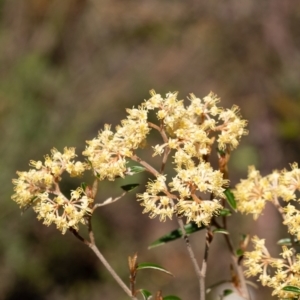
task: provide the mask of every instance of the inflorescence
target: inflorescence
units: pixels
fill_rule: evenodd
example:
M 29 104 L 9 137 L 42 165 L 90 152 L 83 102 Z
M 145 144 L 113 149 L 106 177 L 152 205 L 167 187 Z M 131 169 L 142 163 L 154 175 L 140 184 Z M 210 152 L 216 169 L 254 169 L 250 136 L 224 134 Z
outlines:
M 110 125 L 105 125 L 96 138 L 89 141 L 83 155 L 87 158 L 87 162 L 74 161 L 75 155 L 74 148 L 65 148 L 63 155 L 53 148 L 51 156 L 45 156 L 45 163 L 30 161 L 33 168 L 26 172 L 17 172 L 19 178 L 13 180 L 15 193 L 11 198 L 23 208 L 31 205 L 46 225 L 53 223 L 64 233 L 69 227 L 78 230 L 78 223 L 85 223 L 85 216 L 91 213 L 94 200 L 88 197 L 82 187 L 72 192 L 69 198 L 62 194 L 59 187 L 62 173 L 66 172 L 73 176 L 81 176 L 85 171 L 90 169 L 99 180 L 114 180 L 118 177 L 125 177 L 128 171 L 127 164 L 129 160 L 139 161 L 135 150 L 144 147 L 149 132 L 153 129 L 157 129 L 161 134 L 163 142 L 153 147 L 153 156 L 172 153 L 172 160 L 176 174 L 167 184 L 167 175 L 152 168 L 147 170 L 156 177 L 148 182 L 145 192 L 137 195 L 138 200 L 144 208 L 144 213 L 149 213 L 151 218 L 158 216 L 162 222 L 176 214 L 185 216 L 188 222 L 193 221 L 200 226 L 209 224 L 213 215 L 218 214 L 222 207 L 219 201 L 224 197 L 224 190 L 228 185 L 228 181 L 220 170 L 214 170 L 207 159 L 215 141 L 219 150 L 229 152 L 238 146 L 240 138 L 247 133 L 246 127 L 247 122 L 241 118 L 238 107 L 234 106 L 230 109 L 224 109 L 218 106 L 219 98 L 212 93 L 201 99 L 192 94 L 189 98 L 189 106 L 184 106 L 184 100 L 177 100 L 177 93 L 168 93 L 165 98 L 151 90 L 151 99 L 146 100 L 137 108 L 127 109 L 128 116 L 113 132 Z M 158 125 L 149 122 L 148 117 L 150 111 L 156 111 Z

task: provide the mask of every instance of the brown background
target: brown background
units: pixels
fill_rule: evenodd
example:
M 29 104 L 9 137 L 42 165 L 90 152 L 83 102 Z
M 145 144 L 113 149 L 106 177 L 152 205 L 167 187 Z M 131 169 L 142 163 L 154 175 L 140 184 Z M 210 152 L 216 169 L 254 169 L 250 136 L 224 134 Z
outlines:
M 105 123 L 117 124 L 125 115 L 125 108 L 135 106 L 149 96 L 148 91 L 153 88 L 159 93 L 179 91 L 179 98 L 185 98 L 191 91 L 201 98 L 214 90 L 222 99 L 222 106 L 239 105 L 244 118 L 248 119 L 250 134 L 233 154 L 230 173 L 233 184 L 246 175 L 248 164 L 255 164 L 264 175 L 276 168 L 288 167 L 289 162 L 299 161 L 300 103 L 300 4 L 296 1 L 272 0 L 257 2 L 251 0 L 203 1 L 63 0 L 0 0 L 0 124 L 1 128 L 0 185 L 1 202 L 0 219 L 0 299 L 91 299 L 127 299 L 90 251 L 70 234 L 63 236 L 53 227 L 47 228 L 37 221 L 32 211 L 28 211 L 21 218 L 19 209 L 10 199 L 12 192 L 11 180 L 17 170 L 27 170 L 29 159 L 39 160 L 54 147 L 62 150 L 64 146 L 75 146 L 81 154 L 85 140 L 93 138 Z M 174 273 L 175 279 L 153 271 L 141 273 L 137 285 L 151 290 L 162 289 L 165 295 L 173 293 L 184 299 L 197 299 L 198 286 L 182 240 L 148 251 L 147 246 L 160 235 L 176 227 L 176 222 L 161 223 L 142 214 L 133 192 L 117 204 L 98 210 L 94 220 L 97 241 L 104 254 L 125 280 L 129 277 L 126 268 L 127 256 L 139 251 L 140 261 L 150 261 L 161 264 Z M 236 248 L 239 233 L 255 233 L 267 239 L 272 253 L 277 256 L 280 249 L 274 242 L 286 235 L 276 211 L 271 205 L 255 224 L 250 217 L 234 216 L 230 223 Z M 208 285 L 230 277 L 228 254 L 221 235 L 217 235 L 211 249 L 207 279 Z M 98 201 L 120 193 L 119 187 L 124 181 L 102 183 Z M 200 259 L 204 242 L 202 232 L 191 237 Z M 269 290 L 259 290 L 259 299 L 271 299 Z M 146 174 L 124 180 L 145 183 Z M 73 189 L 79 182 L 65 181 L 64 190 Z

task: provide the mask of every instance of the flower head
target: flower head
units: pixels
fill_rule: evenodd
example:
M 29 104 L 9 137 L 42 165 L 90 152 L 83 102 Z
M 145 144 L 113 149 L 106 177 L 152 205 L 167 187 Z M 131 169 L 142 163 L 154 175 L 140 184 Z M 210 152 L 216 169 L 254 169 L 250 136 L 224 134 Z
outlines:
M 168 190 L 165 183 L 166 177 L 162 175 L 158 175 L 156 179 L 153 181 L 148 182 L 146 192 L 137 195 L 139 201 L 142 201 L 141 205 L 145 207 L 143 213 L 150 212 L 150 218 L 154 218 L 158 215 L 161 221 L 165 221 L 167 217 L 171 220 L 175 211 L 174 204 L 171 198 L 163 194 Z
M 31 169 L 27 172 L 17 172 L 19 177 L 13 180 L 15 194 L 11 198 L 22 208 L 26 208 L 31 205 L 38 215 L 38 219 L 43 219 L 44 224 L 48 225 L 55 223 L 58 229 L 64 234 L 69 227 L 78 230 L 78 223 L 85 223 L 84 217 L 91 212 L 90 204 L 94 201 L 85 195 L 84 191 L 80 188 L 73 192 L 69 200 L 60 192 L 59 185 L 62 173 L 66 172 L 73 176 L 79 176 L 90 167 L 88 165 L 79 161 L 75 162 L 73 159 L 76 157 L 75 148 L 65 148 L 63 154 L 56 149 L 52 149 L 51 155 L 45 156 L 45 162 L 37 161 L 30 161 L 30 165 L 35 169 Z
M 273 289 L 272 295 L 282 299 L 294 299 L 295 293 L 283 290 L 284 286 L 293 286 L 300 287 L 300 261 L 298 255 L 295 260 L 291 258 L 295 255 L 293 249 L 289 249 L 285 246 L 283 246 L 281 256 L 284 258 L 273 258 L 268 251 L 265 245 L 265 241 L 256 237 L 252 239 L 254 246 L 254 250 L 244 253 L 245 260 L 244 261 L 244 265 L 246 269 L 245 274 L 248 276 L 254 276 L 259 275 L 259 279 L 265 287 L 267 286 Z

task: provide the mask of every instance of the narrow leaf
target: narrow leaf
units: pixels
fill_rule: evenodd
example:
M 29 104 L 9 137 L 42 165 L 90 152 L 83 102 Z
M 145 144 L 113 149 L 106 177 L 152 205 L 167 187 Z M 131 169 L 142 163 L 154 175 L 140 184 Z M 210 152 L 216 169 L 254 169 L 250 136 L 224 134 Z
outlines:
M 239 257 L 243 255 L 244 253 L 245 252 L 241 249 L 237 249 L 236 251 L 236 255 Z
M 282 289 L 285 291 L 292 292 L 298 294 L 300 294 L 300 288 L 293 286 L 286 286 Z
M 291 246 L 292 244 L 291 239 L 289 238 L 282 238 L 284 239 L 280 239 L 277 243 L 279 245 L 284 246 L 282 245 Z
M 146 170 L 144 167 L 140 166 L 133 166 L 128 168 L 127 169 L 126 174 L 128 175 L 132 175 L 143 172 Z
M 86 191 L 87 184 L 84 182 L 83 181 L 80 185 L 83 191 Z
M 163 296 L 163 300 L 180 300 L 182 299 L 178 297 L 173 295 L 169 295 L 164 297 Z
M 228 203 L 232 209 L 236 210 L 236 201 L 234 195 L 229 188 L 227 188 L 224 193 L 226 197 Z
M 223 296 L 227 296 L 233 293 L 234 292 L 230 289 L 225 289 L 223 292 Z
M 224 209 L 220 210 L 220 214 L 219 215 L 224 217 L 229 216 L 231 216 L 231 211 L 229 209 L 223 208 Z
M 215 230 L 214 228 L 213 233 L 216 233 L 229 234 L 229 233 L 226 229 L 220 228 L 216 229 Z
M 136 188 L 136 187 L 140 185 L 138 184 L 129 184 L 125 185 L 121 186 L 121 187 L 124 191 L 129 192 Z
M 152 294 L 148 291 L 144 289 L 140 289 L 136 292 L 140 292 L 143 297 L 144 300 L 150 300 L 152 298 Z
M 149 247 L 147 248 L 150 249 L 165 244 L 165 243 L 173 241 L 182 237 L 182 232 L 180 228 L 175 230 L 174 230 L 167 234 L 161 237 L 155 241 L 151 243 Z M 206 229 L 205 228 L 205 226 L 203 226 L 197 227 L 199 226 L 195 223 L 190 223 L 184 226 L 187 235 L 189 235 L 200 230 Z
M 137 266 L 136 270 L 149 269 L 153 269 L 158 270 L 162 272 L 166 273 L 172 276 L 173 276 L 171 272 L 168 271 L 159 265 L 151 263 L 139 263 Z

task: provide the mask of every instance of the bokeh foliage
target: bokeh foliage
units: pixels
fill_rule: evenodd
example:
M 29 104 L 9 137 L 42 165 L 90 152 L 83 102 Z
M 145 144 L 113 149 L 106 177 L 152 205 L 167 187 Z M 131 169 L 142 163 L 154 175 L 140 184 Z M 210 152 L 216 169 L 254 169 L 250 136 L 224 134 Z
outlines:
M 288 167 L 288 162 L 299 161 L 300 103 L 300 34 L 300 5 L 292 1 L 270 0 L 258 3 L 251 0 L 205 1 L 192 1 L 74 0 L 0 0 L 0 87 L 1 165 L 0 262 L 0 298 L 10 300 L 24 298 L 39 299 L 125 299 L 92 254 L 70 235 L 63 237 L 55 229 L 43 227 L 29 210 L 21 218 L 18 208 L 10 199 L 12 192 L 11 178 L 15 177 L 15 170 L 27 170 L 29 159 L 40 159 L 53 147 L 76 146 L 79 153 L 84 149 L 84 141 L 93 137 L 104 123 L 117 124 L 125 115 L 125 107 L 131 107 L 148 97 L 148 90 L 153 88 L 160 93 L 177 90 L 182 98 L 192 91 L 199 97 L 207 95 L 211 89 L 221 97 L 223 106 L 240 105 L 243 117 L 249 120 L 250 134 L 232 156 L 230 175 L 233 183 L 246 174 L 248 164 L 254 164 L 265 174 L 275 168 Z M 191 299 L 196 289 L 192 270 L 186 260 L 186 251 L 179 241 L 156 250 L 147 251 L 148 243 L 177 226 L 171 223 L 161 224 L 142 215 L 140 206 L 136 203 L 134 195 L 130 194 L 127 198 L 113 206 L 102 208 L 94 219 L 99 246 L 125 279 L 127 275 L 126 264 L 127 256 L 138 250 L 142 259 L 159 263 L 172 271 L 188 269 L 176 275 L 175 280 L 150 274 L 140 279 L 149 289 L 159 287 L 167 293 L 177 294 L 184 299 Z M 282 233 L 276 213 L 271 213 L 258 223 L 255 228 L 274 241 Z M 131 182 L 121 181 L 114 183 L 102 184 L 99 196 L 103 199 L 122 192 L 118 187 Z M 220 268 L 229 268 L 222 260 L 218 265 L 212 264 L 207 281 L 213 284 Z M 202 249 L 201 234 L 192 239 L 197 249 Z M 79 182 L 66 182 L 65 190 L 73 189 Z M 250 231 L 247 221 L 236 230 Z M 211 259 L 220 252 L 215 246 L 212 250 Z M 144 182 L 145 178 L 137 176 L 134 180 Z M 251 234 L 256 230 L 252 225 Z M 261 292 L 263 300 L 267 296 Z

